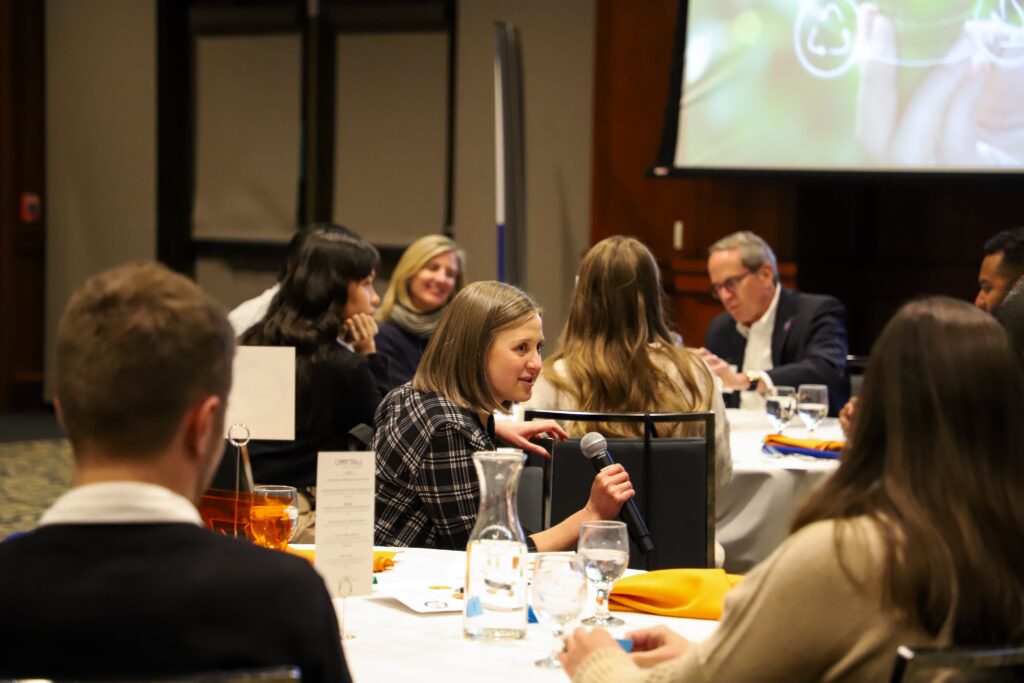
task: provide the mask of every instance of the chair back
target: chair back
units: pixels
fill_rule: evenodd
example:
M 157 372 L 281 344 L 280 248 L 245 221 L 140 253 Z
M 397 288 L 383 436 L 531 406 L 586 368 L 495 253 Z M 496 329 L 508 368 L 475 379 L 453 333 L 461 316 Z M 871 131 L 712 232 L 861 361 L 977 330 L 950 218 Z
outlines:
M 654 546 L 651 552 L 643 555 L 631 540 L 630 568 L 651 570 L 669 568 L 714 566 L 714 416 L 712 412 L 677 413 L 621 414 L 526 410 L 525 419 L 539 418 L 593 422 L 639 422 L 645 425 L 644 438 L 608 440 L 611 457 L 628 471 L 636 493 L 634 500 L 649 529 Z M 545 462 L 544 511 L 544 528 L 569 516 L 584 506 L 588 500 L 595 472 L 593 466 L 580 450 L 580 438 L 548 444 L 552 457 Z M 663 422 L 696 422 L 704 424 L 704 437 L 654 438 L 654 425 Z
M 529 458 L 520 476 L 517 494 L 518 515 L 522 526 L 527 534 L 542 530 L 546 527 L 544 522 L 545 504 L 544 488 L 545 470 L 543 464 L 533 462 Z M 530 454 L 531 459 L 537 457 Z
M 300 669 L 294 666 L 279 666 L 273 667 L 243 669 L 207 672 L 186 675 L 121 678 L 113 677 L 104 679 L 118 683 L 301 683 L 302 677 Z M 76 679 L 19 679 L 12 683 L 38 683 L 42 682 L 59 683 Z
M 846 369 L 846 373 L 850 383 L 850 396 L 854 397 L 859 395 L 861 386 L 868 361 L 868 356 L 860 355 L 847 355 Z
M 899 646 L 889 683 L 990 683 L 1007 683 L 1024 681 L 1024 647 L 968 648 L 928 649 Z

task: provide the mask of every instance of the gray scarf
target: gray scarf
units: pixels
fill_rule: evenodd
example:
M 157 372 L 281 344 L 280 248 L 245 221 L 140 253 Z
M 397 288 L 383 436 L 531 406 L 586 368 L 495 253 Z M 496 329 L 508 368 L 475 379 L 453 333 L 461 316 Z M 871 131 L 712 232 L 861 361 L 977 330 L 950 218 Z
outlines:
M 437 326 L 445 306 L 429 313 L 416 313 L 397 302 L 391 311 L 390 320 L 406 331 L 420 337 L 429 337 Z

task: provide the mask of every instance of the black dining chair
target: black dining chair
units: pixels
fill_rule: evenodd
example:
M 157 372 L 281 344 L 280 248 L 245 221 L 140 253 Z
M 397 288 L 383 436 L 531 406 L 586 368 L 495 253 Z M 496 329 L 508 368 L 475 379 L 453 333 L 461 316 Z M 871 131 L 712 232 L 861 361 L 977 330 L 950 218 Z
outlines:
M 714 412 L 676 413 L 602 413 L 526 409 L 524 419 L 552 419 L 562 421 L 641 423 L 645 426 L 643 438 L 608 440 L 609 452 L 629 473 L 635 492 L 634 500 L 650 531 L 654 549 L 644 555 L 631 541 L 630 568 L 646 570 L 689 567 L 714 567 L 715 541 L 714 517 L 715 501 Z M 580 450 L 580 438 L 546 444 L 552 454 L 551 458 L 536 464 L 545 468 L 543 529 L 572 514 L 586 504 L 595 473 L 593 466 Z M 692 423 L 702 425 L 702 436 L 658 438 L 656 425 L 666 423 Z
M 846 364 L 846 373 L 850 383 L 850 397 L 858 396 L 869 357 L 864 355 L 852 355 L 847 355 Z
M 1024 647 L 958 648 L 936 649 L 899 646 L 889 683 L 1019 683 L 1024 681 Z
M 213 671 L 192 674 L 176 675 L 164 677 L 154 676 L 121 678 L 114 676 L 102 679 L 114 683 L 302 683 L 302 674 L 298 667 L 285 665 L 283 666 Z M 80 679 L 71 677 L 52 679 L 39 678 L 25 679 L 12 679 L 10 683 L 72 683 Z M 97 680 L 95 675 L 88 680 Z M 9 683 L 1 679 L 0 683 Z

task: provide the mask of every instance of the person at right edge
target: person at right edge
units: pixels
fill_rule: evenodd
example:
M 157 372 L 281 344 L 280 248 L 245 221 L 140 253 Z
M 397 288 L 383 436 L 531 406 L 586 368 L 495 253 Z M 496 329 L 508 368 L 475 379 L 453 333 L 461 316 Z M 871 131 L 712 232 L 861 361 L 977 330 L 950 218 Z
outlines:
M 1024 643 L 1024 548 L 1024 459 L 1019 456 L 1024 437 L 1024 372 L 1005 332 L 992 317 L 963 301 L 938 297 L 909 302 L 891 319 L 874 346 L 865 376 L 859 414 L 835 473 L 810 495 L 793 520 L 791 536 L 727 595 L 720 624 L 709 638 L 694 645 L 664 626 L 625 634 L 635 645 L 630 656 L 604 630 L 578 631 L 568 639 L 562 662 L 575 683 L 623 682 L 777 682 L 874 683 L 889 680 L 898 646 L 1003 648 Z M 1013 677 L 999 680 L 1021 680 L 1020 666 Z

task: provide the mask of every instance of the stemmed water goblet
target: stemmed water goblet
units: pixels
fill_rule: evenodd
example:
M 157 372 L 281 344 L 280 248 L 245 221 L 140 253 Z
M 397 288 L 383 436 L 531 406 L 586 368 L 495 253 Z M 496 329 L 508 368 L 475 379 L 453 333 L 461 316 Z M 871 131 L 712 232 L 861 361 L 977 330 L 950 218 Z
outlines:
M 532 579 L 532 606 L 539 619 L 551 622 L 553 636 L 556 642 L 556 647 L 549 655 L 535 662 L 536 666 L 544 668 L 561 668 L 558 656 L 562 650 L 565 625 L 578 617 L 586 598 L 586 580 L 579 558 L 566 555 L 538 555 Z
M 828 412 L 828 389 L 826 385 L 812 384 L 802 384 L 798 386 L 797 397 L 797 413 L 810 433 L 817 428 Z
M 768 418 L 772 422 L 775 433 L 781 434 L 790 421 L 795 416 L 797 402 L 795 389 L 790 386 L 781 386 L 777 385 L 768 392 L 766 399 L 766 410 Z
M 610 615 L 608 609 L 608 598 L 612 583 L 622 575 L 628 565 L 629 551 L 629 543 L 626 525 L 619 521 L 591 521 L 582 523 L 577 551 L 580 557 L 587 579 L 597 585 L 597 612 L 581 622 L 586 625 L 608 627 L 624 625 L 623 620 Z

